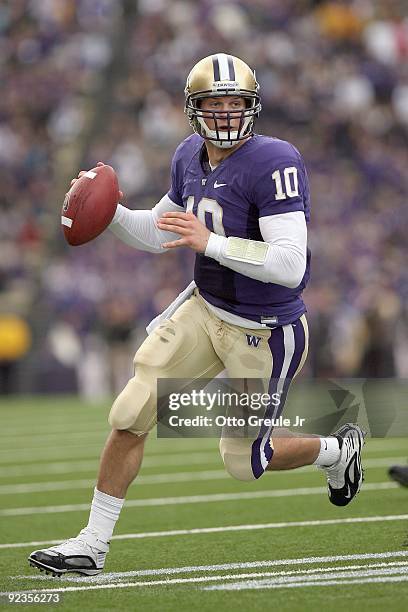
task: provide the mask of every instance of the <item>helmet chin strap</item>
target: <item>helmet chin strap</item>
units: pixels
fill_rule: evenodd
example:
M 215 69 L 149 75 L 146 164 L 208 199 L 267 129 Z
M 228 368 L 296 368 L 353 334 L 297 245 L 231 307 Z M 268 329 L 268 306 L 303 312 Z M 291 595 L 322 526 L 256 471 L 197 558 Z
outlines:
M 215 146 L 222 149 L 227 149 L 231 148 L 239 142 L 240 141 L 234 140 L 236 141 L 219 140 L 215 140 L 209 139 L 209 143 L 210 142 Z M 222 134 L 224 133 L 219 133 Z
M 201 127 L 201 130 L 213 145 L 221 149 L 227 149 L 231 148 L 239 142 L 238 134 L 238 130 L 234 130 L 229 132 L 222 131 L 218 131 L 212 130 L 208 127 L 203 118 L 197 117 L 198 121 Z M 245 120 L 243 125 L 241 129 L 241 135 L 245 132 L 252 117 L 245 118 Z M 232 137 L 232 140 L 228 139 Z
M 237 144 L 238 130 L 231 131 L 230 133 L 220 131 L 212 130 L 208 127 L 203 118 L 198 117 L 198 121 L 201 127 L 201 130 L 210 141 L 213 144 L 219 148 L 227 149 L 232 147 Z M 228 137 L 229 137 L 235 140 L 229 140 Z

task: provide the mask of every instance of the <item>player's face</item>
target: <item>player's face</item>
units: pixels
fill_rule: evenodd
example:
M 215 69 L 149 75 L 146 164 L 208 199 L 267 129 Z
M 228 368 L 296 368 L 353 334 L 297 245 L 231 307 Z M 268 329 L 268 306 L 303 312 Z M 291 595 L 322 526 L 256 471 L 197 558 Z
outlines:
M 204 98 L 201 103 L 201 111 L 209 111 L 208 114 L 203 116 L 207 125 L 210 130 L 216 130 L 216 121 L 219 132 L 226 132 L 229 130 L 238 130 L 240 126 L 241 114 L 246 107 L 244 98 L 237 96 L 220 96 L 218 97 L 212 97 Z M 214 115 L 211 113 L 217 113 Z

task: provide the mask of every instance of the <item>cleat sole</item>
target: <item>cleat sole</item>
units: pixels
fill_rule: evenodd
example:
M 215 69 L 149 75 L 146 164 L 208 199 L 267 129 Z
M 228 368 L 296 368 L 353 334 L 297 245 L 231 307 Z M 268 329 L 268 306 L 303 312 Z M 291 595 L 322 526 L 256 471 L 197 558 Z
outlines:
M 95 570 L 72 570 L 70 569 L 59 572 L 56 572 L 53 568 L 45 566 L 34 560 L 28 557 L 29 565 L 32 567 L 40 571 L 41 572 L 45 572 L 45 574 L 51 576 L 55 578 L 60 578 L 66 574 L 78 574 L 84 576 L 91 576 L 96 575 L 102 573 L 103 568 Z

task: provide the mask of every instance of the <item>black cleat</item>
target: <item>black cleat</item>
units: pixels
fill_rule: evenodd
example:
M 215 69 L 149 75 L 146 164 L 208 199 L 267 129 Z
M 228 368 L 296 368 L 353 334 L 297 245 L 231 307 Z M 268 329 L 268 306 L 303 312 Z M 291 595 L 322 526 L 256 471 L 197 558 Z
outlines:
M 334 465 L 322 468 L 326 473 L 328 485 L 328 494 L 331 503 L 337 506 L 345 506 L 351 502 L 360 490 L 364 477 L 364 473 L 361 463 L 361 454 L 364 443 L 365 434 L 358 425 L 350 424 L 345 424 L 337 431 L 331 434 L 338 439 L 340 450 L 340 458 Z
M 77 537 L 68 540 L 56 546 L 32 552 L 28 559 L 30 565 L 54 577 L 58 577 L 64 574 L 73 572 L 89 576 L 98 574 L 103 571 L 106 555 L 109 550 L 109 544 L 101 541 L 98 537 L 97 533 L 85 527 Z

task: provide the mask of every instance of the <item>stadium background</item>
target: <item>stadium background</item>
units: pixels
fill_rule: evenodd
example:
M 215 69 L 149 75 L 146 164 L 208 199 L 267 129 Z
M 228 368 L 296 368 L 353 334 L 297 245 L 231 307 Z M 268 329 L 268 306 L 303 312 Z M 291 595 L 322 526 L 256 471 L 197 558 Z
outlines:
M 0 392 L 74 392 L 95 401 L 118 392 L 131 374 L 131 358 L 142 340 L 146 323 L 191 280 L 193 253 L 182 250 L 159 257 L 130 249 L 108 232 L 89 245 L 71 249 L 64 243 L 59 220 L 60 207 L 70 179 L 81 169 L 91 168 L 100 159 L 116 168 L 128 208 L 150 208 L 168 190 L 170 160 L 175 147 L 190 131 L 183 109 L 183 89 L 187 73 L 198 59 L 219 50 L 238 55 L 255 68 L 261 87 L 263 110 L 256 131 L 292 141 L 304 155 L 310 176 L 313 214 L 310 232 L 313 277 L 305 294 L 311 331 L 311 349 L 305 376 L 406 376 L 408 372 L 407 314 L 408 270 L 406 263 L 408 168 L 408 23 L 406 2 L 396 0 L 380 1 L 258 0 L 246 1 L 128 0 L 15 0 L 0 5 L 0 239 Z

